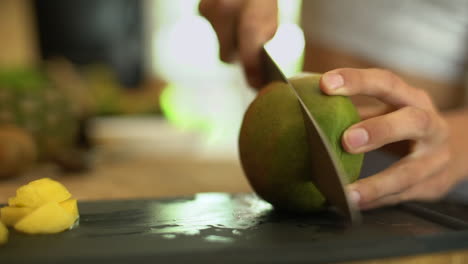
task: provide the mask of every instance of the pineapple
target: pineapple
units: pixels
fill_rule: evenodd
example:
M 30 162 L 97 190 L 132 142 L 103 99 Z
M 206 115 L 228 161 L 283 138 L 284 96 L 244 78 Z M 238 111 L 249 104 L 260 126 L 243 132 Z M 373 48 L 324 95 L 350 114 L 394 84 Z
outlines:
M 2 150 L 21 167 L 31 160 L 31 155 L 35 160 L 36 154 L 39 160 L 52 160 L 67 168 L 70 163 L 80 163 L 81 157 L 74 155 L 79 126 L 79 116 L 73 109 L 74 104 L 72 98 L 67 97 L 67 94 L 57 87 L 56 83 L 50 80 L 47 74 L 39 70 L 31 69 L 23 69 L 19 70 L 0 70 L 0 153 Z M 12 161 L 0 159 L 0 174 L 14 174 L 15 170 L 1 170 L 12 164 L 4 164 Z M 8 133 L 17 135 L 22 133 L 22 141 L 27 142 L 27 137 L 31 138 L 27 144 L 15 144 Z M 25 157 L 16 153 L 31 153 L 23 163 L 20 159 Z M 14 155 L 18 156 L 18 159 L 14 159 Z M 71 167 L 76 167 L 75 164 L 71 164 Z M 8 131 L 7 136 L 3 135 Z

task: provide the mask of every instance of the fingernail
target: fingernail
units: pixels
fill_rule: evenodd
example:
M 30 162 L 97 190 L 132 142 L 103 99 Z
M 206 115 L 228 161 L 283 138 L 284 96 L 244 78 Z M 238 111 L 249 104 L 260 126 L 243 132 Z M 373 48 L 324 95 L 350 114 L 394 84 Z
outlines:
M 347 145 L 354 149 L 360 147 L 368 143 L 369 138 L 369 134 L 368 133 L 365 129 L 361 128 L 354 128 L 347 132 L 345 136 L 346 141 Z
M 360 199 L 360 193 L 357 191 L 353 190 L 349 192 L 349 197 L 352 203 L 357 204 L 359 203 Z
M 342 76 L 342 75 L 335 73 L 328 73 L 323 76 L 323 81 L 327 88 L 334 90 L 343 86 L 344 84 L 344 80 Z

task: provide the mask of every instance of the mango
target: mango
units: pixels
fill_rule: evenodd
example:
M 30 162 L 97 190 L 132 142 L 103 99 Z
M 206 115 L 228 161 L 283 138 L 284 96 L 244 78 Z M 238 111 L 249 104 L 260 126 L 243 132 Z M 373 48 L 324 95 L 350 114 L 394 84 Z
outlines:
M 269 202 L 276 208 L 281 210 L 305 213 L 321 210 L 326 206 L 326 200 L 315 186 L 311 176 L 312 171 L 310 154 L 313 147 L 308 145 L 306 130 L 300 106 L 294 93 L 286 84 L 279 82 L 273 82 L 264 87 L 250 105 L 244 116 L 239 137 L 239 154 L 243 170 L 252 187 L 260 197 Z M 348 153 L 342 148 L 341 139 L 343 132 L 352 125 L 360 121 L 357 110 L 349 98 L 341 96 L 328 96 L 321 92 L 319 85 L 321 75 L 306 73 L 289 79 L 298 90 L 305 103 L 326 136 L 331 149 L 349 182 L 355 181 L 359 176 L 363 159 L 363 154 L 356 155 Z
M 57 233 L 72 228 L 75 222 L 79 217 L 79 212 L 76 198 L 72 200 L 70 192 L 59 182 L 46 178 L 38 180 L 33 181 L 19 188 L 16 193 L 16 197 L 9 198 L 9 205 L 0 209 L 0 220 L 7 226 L 13 227 L 18 231 L 29 234 L 48 234 Z
M 0 220 L 0 245 L 6 244 L 8 240 L 8 237 L 9 233 L 7 228 Z
M 16 197 L 10 198 L 8 201 L 8 205 L 16 207 L 33 207 L 31 208 L 39 207 L 47 203 L 52 202 L 61 202 L 68 199 L 72 196 L 67 189 L 60 183 L 56 181 L 52 180 L 48 178 L 45 178 L 37 180 L 31 182 L 26 185 L 20 187 L 16 192 Z
M 60 203 L 60 206 L 62 206 L 75 220 L 79 218 L 79 212 L 78 208 L 77 201 L 76 199 L 70 199 Z
M 0 220 L 7 226 L 13 226 L 20 220 L 25 216 L 32 212 L 35 208 L 23 207 L 14 207 L 8 206 L 6 207 L 0 208 Z
M 58 233 L 66 230 L 70 228 L 75 222 L 76 218 L 57 202 L 49 202 L 38 208 L 31 213 L 27 215 L 14 225 L 14 228 L 18 231 L 29 234 L 49 234 Z

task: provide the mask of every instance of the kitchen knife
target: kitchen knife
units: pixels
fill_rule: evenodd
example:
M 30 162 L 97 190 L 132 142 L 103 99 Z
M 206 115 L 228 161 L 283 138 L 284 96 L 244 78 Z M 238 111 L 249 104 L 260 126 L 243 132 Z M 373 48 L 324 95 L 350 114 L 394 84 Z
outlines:
M 292 85 L 272 58 L 266 48 L 262 47 L 262 61 L 264 73 L 264 79 L 267 83 L 275 81 L 286 83 L 294 93 L 297 99 L 302 112 L 305 126 L 307 133 L 311 156 L 312 174 L 312 181 L 318 189 L 331 205 L 335 207 L 350 223 L 354 225 L 360 223 L 361 219 L 361 215 L 356 205 L 351 202 L 350 198 L 345 189 L 346 178 L 341 168 L 338 164 L 335 156 L 330 147 L 326 137 L 301 97 L 299 91 Z

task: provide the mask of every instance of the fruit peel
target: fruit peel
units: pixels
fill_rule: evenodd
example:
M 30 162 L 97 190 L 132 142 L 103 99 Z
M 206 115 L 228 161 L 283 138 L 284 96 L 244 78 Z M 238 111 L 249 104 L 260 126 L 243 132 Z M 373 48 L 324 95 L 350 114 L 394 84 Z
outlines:
M 313 183 L 311 175 L 312 171 L 310 156 L 311 147 L 307 143 L 307 135 L 300 107 L 294 93 L 286 84 L 279 82 L 273 82 L 263 88 L 245 113 L 239 137 L 239 150 L 241 162 L 244 172 L 251 185 L 258 195 L 272 204 L 277 209 L 298 212 L 313 212 L 324 208 L 326 201 Z M 360 120 L 357 110 L 348 98 L 341 96 L 329 96 L 322 93 L 319 87 L 320 75 L 316 74 L 303 74 L 290 80 L 298 90 L 308 108 L 315 118 L 328 139 L 329 143 L 349 181 L 354 181 L 358 178 L 363 159 L 363 154 L 356 155 L 345 152 L 341 145 L 341 136 L 346 129 Z

